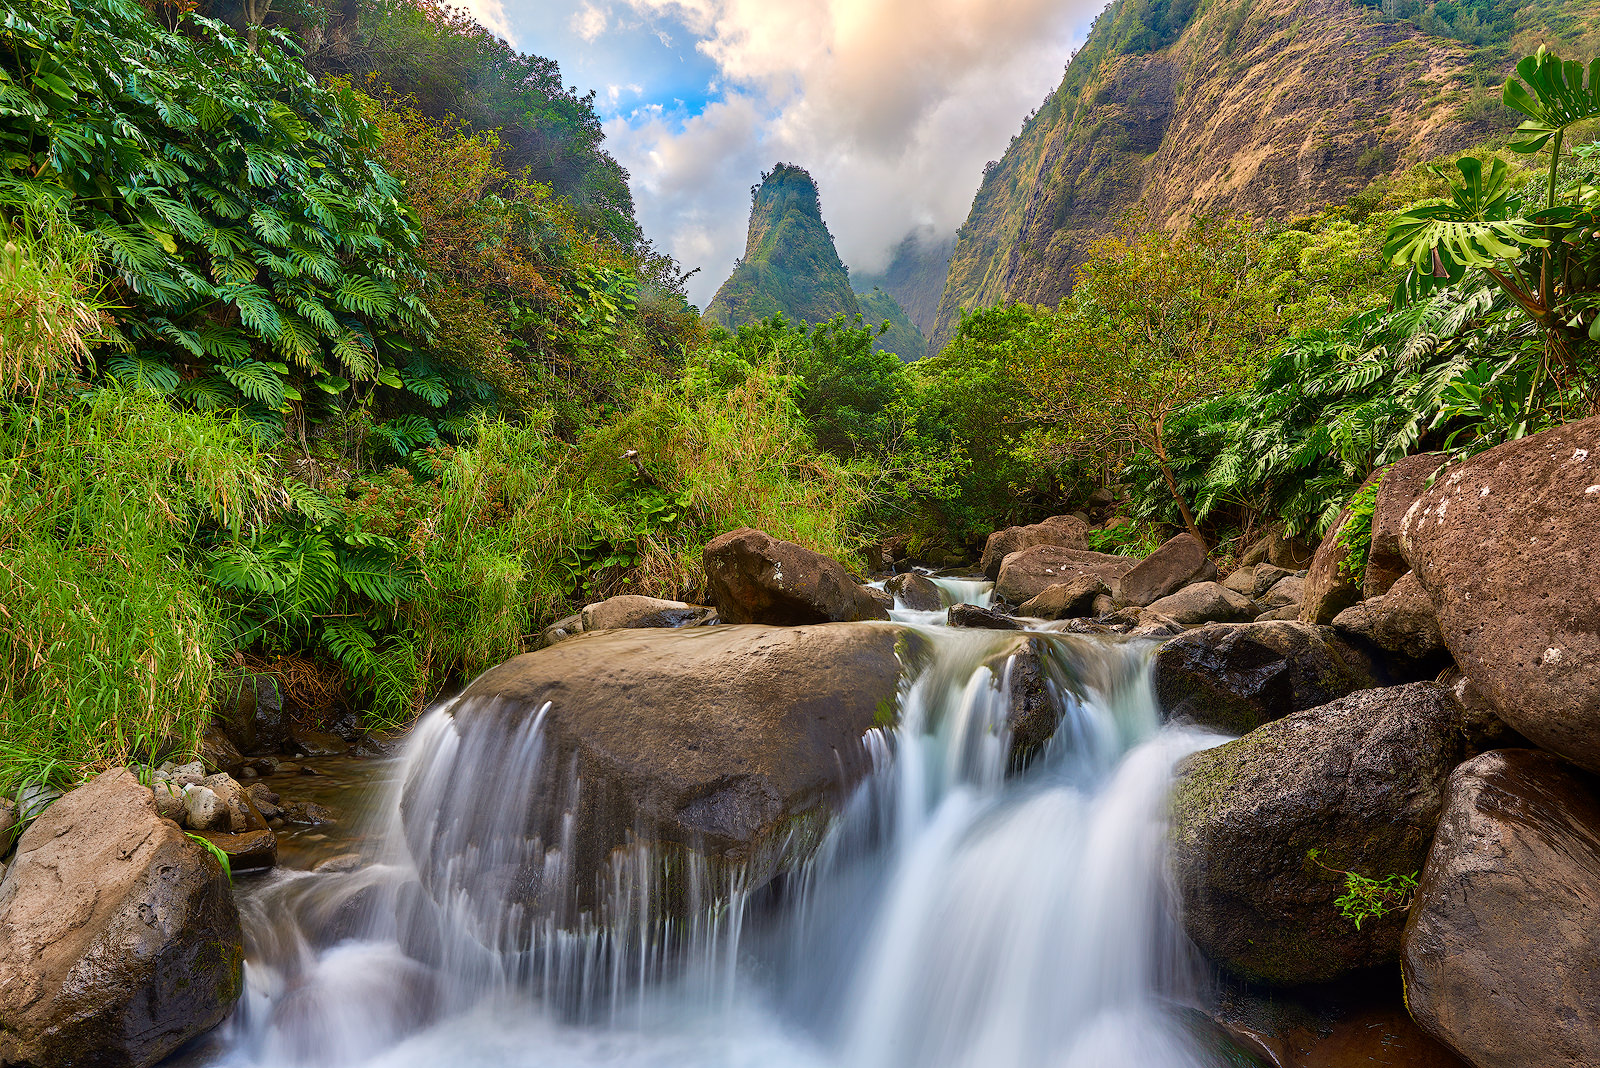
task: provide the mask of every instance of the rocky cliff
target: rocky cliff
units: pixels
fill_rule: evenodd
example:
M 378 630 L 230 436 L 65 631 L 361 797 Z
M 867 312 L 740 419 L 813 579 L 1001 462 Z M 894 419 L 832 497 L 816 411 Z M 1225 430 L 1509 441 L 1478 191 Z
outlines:
M 940 235 L 931 227 L 922 227 L 908 234 L 898 245 L 888 266 L 881 274 L 852 273 L 852 281 L 858 293 L 868 293 L 876 286 L 894 298 L 917 329 L 926 337 L 934 329 L 939 302 L 942 295 L 955 240 L 955 234 Z
M 931 338 L 934 352 L 948 340 L 964 310 L 1010 300 L 1055 304 L 1068 292 L 1086 246 L 1141 201 L 1156 224 L 1176 227 L 1204 214 L 1289 218 L 1348 200 L 1378 176 L 1471 145 L 1505 122 L 1492 84 L 1511 64 L 1494 51 L 1426 34 L 1412 22 L 1392 20 L 1345 0 L 1116 0 L 1098 20 L 1058 87 L 987 171 L 954 250 Z M 1519 23 L 1514 45 L 1539 43 L 1538 27 Z M 1593 0 L 1560 4 L 1562 20 L 1570 20 L 1573 7 L 1600 10 Z M 1521 5 L 1516 18 L 1545 19 L 1538 5 Z
M 820 322 L 839 314 L 855 315 L 861 310 L 831 235 L 821 217 L 818 189 L 810 174 L 800 167 L 781 163 L 764 175 L 754 195 L 744 256 L 717 292 L 704 314 L 729 328 L 780 313 L 793 321 Z

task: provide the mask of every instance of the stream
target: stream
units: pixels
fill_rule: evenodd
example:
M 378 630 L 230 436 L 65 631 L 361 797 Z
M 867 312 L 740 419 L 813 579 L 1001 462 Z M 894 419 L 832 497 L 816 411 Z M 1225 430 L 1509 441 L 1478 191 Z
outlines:
M 902 689 L 900 725 L 867 735 L 873 768 L 800 868 L 760 893 L 705 877 L 687 924 L 657 919 L 648 878 L 629 888 L 607 924 L 548 925 L 509 908 L 486 910 L 480 888 L 527 846 L 495 812 L 520 811 L 516 775 L 472 781 L 474 751 L 448 728 L 449 703 L 424 715 L 397 756 L 333 776 L 359 834 L 291 845 L 284 856 L 305 866 L 361 843 L 362 865 L 347 871 L 279 870 L 241 889 L 247 941 L 246 994 L 204 1063 L 239 1067 L 633 1068 L 1209 1068 L 1247 1063 L 1204 1018 L 1204 970 L 1172 916 L 1164 874 L 1165 802 L 1175 762 L 1222 737 L 1162 723 L 1149 683 L 1152 644 L 1061 633 L 1047 639 L 1060 728 L 1024 773 L 1007 775 L 1006 695 L 982 662 L 1009 640 L 1003 632 L 944 628 L 940 614 L 896 609 L 893 616 L 927 634 L 935 655 Z M 401 784 L 410 777 L 441 818 L 462 820 L 462 843 L 449 854 L 413 856 L 399 819 Z M 538 765 L 540 710 L 529 709 L 517 754 L 497 753 L 498 767 Z M 985 604 L 988 583 L 938 579 L 950 601 Z M 450 891 L 429 902 L 418 881 Z

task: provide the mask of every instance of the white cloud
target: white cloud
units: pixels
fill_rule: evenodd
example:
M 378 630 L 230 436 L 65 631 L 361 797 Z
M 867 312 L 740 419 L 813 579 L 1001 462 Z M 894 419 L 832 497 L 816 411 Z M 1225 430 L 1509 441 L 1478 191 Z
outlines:
M 592 43 L 606 31 L 608 24 L 608 15 L 607 10 L 590 2 L 586 2 L 570 17 L 569 26 L 573 33 L 586 42 Z
M 702 306 L 742 252 L 750 185 L 777 160 L 805 165 L 819 181 L 825 215 L 847 263 L 855 270 L 881 270 L 893 245 L 912 228 L 929 224 L 947 234 L 963 221 L 987 160 L 999 157 L 1025 117 L 1058 83 L 1071 50 L 1102 0 L 682 0 L 625 0 L 641 16 L 677 22 L 698 38 L 697 48 L 717 66 L 724 96 L 693 117 L 643 110 L 607 123 L 609 147 L 630 168 L 644 228 L 689 266 L 702 266 L 690 293 Z
M 460 6 L 465 8 L 481 24 L 513 45 L 518 43 L 505 10 L 503 0 L 461 0 Z

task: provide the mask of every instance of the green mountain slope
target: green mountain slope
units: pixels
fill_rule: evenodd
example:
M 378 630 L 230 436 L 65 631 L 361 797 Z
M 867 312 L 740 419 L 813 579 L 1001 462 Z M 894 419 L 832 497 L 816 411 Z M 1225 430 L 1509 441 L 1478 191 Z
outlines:
M 898 301 L 880 287 L 875 286 L 870 290 L 856 294 L 866 324 L 876 330 L 887 320 L 891 327 L 875 339 L 874 348 L 894 353 L 903 361 L 912 362 L 925 356 L 927 351 L 926 340 Z
M 1178 226 L 1205 214 L 1294 218 L 1349 199 L 1377 177 L 1475 143 L 1506 122 L 1496 88 L 1513 48 L 1529 49 L 1543 39 L 1585 55 L 1594 45 L 1597 0 L 1476 1 L 1482 16 L 1467 11 L 1474 4 L 1391 0 L 1378 11 L 1341 0 L 1116 0 L 1098 20 L 1059 86 L 989 168 L 958 238 L 931 337 L 934 352 L 951 336 L 963 310 L 1014 300 L 1054 305 L 1068 292 L 1085 247 L 1141 202 L 1156 225 Z
M 745 254 L 706 309 L 706 317 L 730 328 L 781 313 L 792 321 L 819 323 L 840 314 L 853 316 L 862 311 L 821 214 L 817 185 L 806 170 L 789 164 L 780 164 L 765 174 L 753 197 Z
M 940 236 L 930 226 L 909 233 L 897 247 L 889 265 L 881 274 L 853 273 L 852 280 L 859 295 L 877 286 L 897 301 L 916 328 L 926 336 L 933 331 L 955 241 L 955 234 Z

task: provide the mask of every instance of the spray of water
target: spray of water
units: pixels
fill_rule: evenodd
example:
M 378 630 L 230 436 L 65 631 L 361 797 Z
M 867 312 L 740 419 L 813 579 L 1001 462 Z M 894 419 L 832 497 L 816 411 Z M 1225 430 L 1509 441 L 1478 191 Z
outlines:
M 614 859 L 612 895 L 586 909 L 569 896 L 562 868 L 571 843 L 525 836 L 523 792 L 550 780 L 536 709 L 521 736 L 482 753 L 450 727 L 446 708 L 419 723 L 374 834 L 376 863 L 356 873 L 281 873 L 246 900 L 248 995 L 231 1025 L 221 1063 L 244 1066 L 623 1066 L 627 1068 L 1073 1068 L 1109 1065 L 1203 1068 L 1222 1063 L 1195 1037 L 1190 1010 L 1202 997 L 1190 951 L 1171 913 L 1164 875 L 1165 801 L 1174 761 L 1218 738 L 1161 726 L 1150 688 L 1147 647 L 1064 634 L 1039 638 L 1052 663 L 1060 727 L 1024 772 L 1009 771 L 1009 671 L 993 666 L 1006 635 L 927 627 L 932 656 L 902 690 L 900 727 L 867 736 L 873 768 L 812 854 L 752 896 L 733 874 L 679 873 L 697 891 L 687 919 L 667 919 L 655 899 L 660 861 L 646 850 Z M 497 880 L 532 873 L 547 893 L 489 893 Z M 400 780 L 412 778 L 410 837 L 399 815 Z M 976 585 L 952 596 L 987 599 Z

